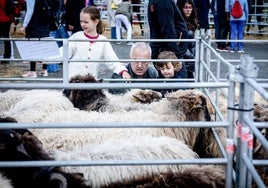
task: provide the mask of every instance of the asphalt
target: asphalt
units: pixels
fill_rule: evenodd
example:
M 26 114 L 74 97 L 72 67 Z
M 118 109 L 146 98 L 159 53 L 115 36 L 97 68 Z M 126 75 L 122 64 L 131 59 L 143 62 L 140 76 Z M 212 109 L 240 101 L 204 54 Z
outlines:
M 244 43 L 244 47 L 245 53 L 253 57 L 255 63 L 259 69 L 259 73 L 258 78 L 268 79 L 268 42 L 265 43 L 256 41 L 249 43 Z M 12 58 L 8 64 L 0 63 L 0 78 L 16 78 L 20 77 L 24 72 L 29 70 L 29 64 L 22 63 L 22 61 L 12 61 Z M 129 59 L 129 55 L 130 47 L 124 43 L 120 44 L 112 43 L 113 48 L 120 59 Z M 220 54 L 224 59 L 229 60 L 233 64 L 239 64 L 239 61 L 242 54 L 238 53 L 222 52 Z M 111 74 L 112 74 L 110 70 L 102 63 L 99 70 L 99 74 L 101 78 L 110 78 Z M 60 65 L 60 71 L 49 74 L 48 78 L 62 78 L 62 65 Z M 223 79 L 228 72 L 228 67 L 221 66 L 220 74 Z M 19 59 L 19 55 L 16 46 L 14 46 L 14 57 Z M 3 53 L 3 41 L 0 41 L 0 58 Z M 211 63 L 211 69 L 215 71 L 216 63 Z M 37 71 L 41 71 L 41 64 L 37 64 Z M 214 54 L 210 58 L 215 59 Z M 211 45 L 215 48 L 217 46 L 214 44 Z

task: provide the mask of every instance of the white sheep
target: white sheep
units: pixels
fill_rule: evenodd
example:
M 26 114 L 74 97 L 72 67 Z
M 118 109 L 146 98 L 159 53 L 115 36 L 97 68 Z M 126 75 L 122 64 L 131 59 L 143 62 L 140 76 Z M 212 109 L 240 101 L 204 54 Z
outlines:
M 11 185 L 11 181 L 1 174 L 0 175 L 0 188 L 13 188 L 12 183 Z
M 105 122 L 109 123 L 124 122 L 138 122 L 142 123 L 151 122 L 161 122 L 206 121 L 207 116 L 209 116 L 208 112 L 206 108 L 205 100 L 202 93 L 194 90 L 189 90 L 185 91 L 178 91 L 169 95 L 170 96 L 158 102 L 154 102 L 150 104 L 147 104 L 145 109 L 133 110 L 126 110 L 102 112 L 90 111 L 90 112 L 74 109 L 76 110 L 70 110 L 54 111 L 49 114 L 40 122 L 49 123 L 53 123 L 57 122 L 62 123 L 98 123 Z M 118 138 L 127 137 L 130 135 L 168 136 L 182 141 L 191 147 L 194 147 L 197 138 L 200 132 L 200 128 L 142 128 L 138 129 L 134 128 L 95 129 L 41 129 L 43 130 L 37 129 L 30 130 L 42 140 L 46 149 L 51 149 L 56 148 L 69 149 L 70 147 L 92 143 L 100 143 L 111 137 Z
M 15 90 L 11 90 L 0 94 L 0 106 L 2 110 L 1 114 L 7 116 L 13 117 L 19 122 L 25 122 L 23 123 L 32 122 L 39 122 L 51 112 L 59 110 L 63 110 L 74 109 L 73 104 L 63 95 L 61 91 L 53 90 L 25 90 L 21 91 Z
M 130 136 L 127 138 L 117 139 L 108 139 L 100 144 L 95 144 L 85 145 L 81 147 L 75 147 L 73 150 L 65 151 L 54 150 L 54 157 L 58 160 L 82 160 L 95 161 L 99 160 L 104 161 L 113 160 L 117 161 L 124 160 L 139 160 L 143 161 L 154 160 L 165 160 L 188 159 L 193 159 L 197 158 L 197 154 L 194 152 L 187 146 L 183 143 L 175 139 L 167 137 L 134 136 Z M 154 174 L 167 173 L 174 173 L 187 168 L 193 165 L 122 165 L 124 166 L 116 165 L 111 166 L 81 166 L 61 167 L 66 171 L 70 173 L 78 172 L 83 173 L 87 185 L 95 188 L 111 184 L 109 183 L 125 180 L 131 180 L 137 178 L 145 178 Z

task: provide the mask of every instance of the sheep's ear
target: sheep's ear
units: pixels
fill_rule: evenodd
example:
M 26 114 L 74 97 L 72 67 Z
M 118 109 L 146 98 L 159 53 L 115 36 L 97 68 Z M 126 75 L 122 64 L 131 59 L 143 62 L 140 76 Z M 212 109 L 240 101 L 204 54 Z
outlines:
M 146 98 L 142 95 L 137 94 L 133 95 L 133 96 L 136 102 L 146 103 L 144 102 L 146 102 Z

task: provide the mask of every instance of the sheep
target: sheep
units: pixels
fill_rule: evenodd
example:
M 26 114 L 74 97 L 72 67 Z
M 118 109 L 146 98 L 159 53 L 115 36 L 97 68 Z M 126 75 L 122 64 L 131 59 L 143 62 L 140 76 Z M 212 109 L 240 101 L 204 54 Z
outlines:
M 136 94 L 119 96 L 116 103 L 115 97 L 111 98 L 105 92 L 101 99 L 105 102 L 92 103 L 86 103 L 89 111 L 81 110 L 72 106 L 66 109 L 57 109 L 50 112 L 45 110 L 40 118 L 30 117 L 35 119 L 34 121 L 21 118 L 19 122 L 23 122 L 58 123 L 56 122 L 65 123 L 70 122 L 74 123 L 115 122 L 138 122 L 142 123 L 151 122 L 165 122 L 188 121 L 210 121 L 210 115 L 207 106 L 207 100 L 203 93 L 197 90 L 181 90 L 171 93 L 161 100 L 154 101 L 153 98 L 158 96 L 153 91 L 145 101 L 143 99 L 149 91 L 140 91 L 135 90 Z M 44 148 L 52 152 L 58 149 L 63 150 L 63 152 L 72 152 L 76 147 L 80 147 L 96 145 L 96 147 L 100 146 L 111 140 L 122 140 L 127 143 L 131 137 L 136 140 L 138 135 L 143 138 L 150 137 L 150 140 L 157 139 L 161 137 L 167 137 L 170 139 L 175 139 L 191 149 L 196 148 L 198 144 L 202 147 L 201 151 L 205 152 L 208 145 L 216 143 L 210 141 L 207 143 L 197 143 L 198 138 L 202 138 L 205 133 L 212 133 L 206 129 L 194 128 L 124 128 L 118 129 L 114 128 L 104 129 L 96 129 L 32 129 L 31 132 L 39 138 L 43 143 Z M 34 107 L 33 103 L 28 103 L 24 102 L 27 107 L 24 116 L 33 112 L 29 111 Z M 71 96 L 75 99 L 79 99 L 80 92 L 73 93 L 69 92 L 64 92 L 67 97 Z M 127 96 L 132 99 L 127 103 L 121 103 Z M 211 151 L 210 156 L 216 156 L 215 151 Z M 40 108 L 35 108 L 35 112 L 42 109 L 41 105 Z M 136 99 L 143 103 L 137 103 Z M 199 152 L 198 156 L 203 156 Z M 11 108 L 8 112 L 13 111 Z M 92 93 L 92 90 L 87 91 Z M 53 106 L 56 104 L 52 102 Z M 84 174 L 87 178 L 88 176 Z
M 23 136 L 19 136 L 25 146 L 27 152 L 33 159 L 39 157 L 44 160 L 48 159 L 65 160 L 138 160 L 152 160 L 187 159 L 194 159 L 198 157 L 198 155 L 182 142 L 174 138 L 164 137 L 136 136 L 120 139 L 111 139 L 106 141 L 101 144 L 96 144 L 86 145 L 82 147 L 78 147 L 72 150 L 66 151 L 61 151 L 57 150 L 51 151 L 54 157 L 49 157 L 47 153 L 43 150 L 42 145 L 36 137 L 25 133 Z M 134 181 L 136 179 L 146 179 L 143 181 L 148 181 L 149 177 L 153 177 L 157 175 L 161 175 L 169 177 L 173 175 L 177 180 L 182 178 L 181 183 L 187 183 L 187 178 L 195 177 L 195 174 L 191 172 L 193 169 L 193 165 L 151 165 L 147 166 L 117 166 L 99 167 L 95 166 L 91 167 L 62 167 L 61 170 L 65 171 L 64 175 L 69 174 L 75 174 L 77 179 L 77 172 L 84 174 L 85 182 L 81 180 L 75 183 L 74 187 L 109 187 L 111 183 L 118 183 L 124 180 Z M 25 178 L 25 173 L 28 171 L 23 170 L 23 176 L 16 169 L 15 171 L 17 174 L 15 180 L 13 175 L 8 174 L 14 183 L 18 181 L 20 182 L 13 187 L 19 187 L 30 186 L 28 182 Z M 46 184 L 38 185 L 34 184 L 34 186 L 42 187 L 43 186 L 52 186 Z M 2 117 L 0 121 L 6 121 L 11 119 Z M 208 180 L 212 183 L 217 180 Z M 212 173 L 208 170 L 204 171 L 203 172 Z M 171 178 L 169 182 L 170 184 L 173 180 Z M 221 179 L 216 181 L 218 182 L 222 181 Z M 215 174 L 217 172 L 214 167 Z M 221 177 L 225 177 L 223 173 Z
M 58 160 L 88 160 L 92 161 L 97 160 L 105 161 L 112 160 L 159 160 L 192 159 L 197 158 L 197 154 L 190 149 L 187 145 L 173 138 L 165 137 L 137 136 L 131 136 L 127 138 L 117 139 L 109 139 L 100 144 L 90 144 L 75 148 L 71 150 L 65 151 L 54 150 L 52 153 L 54 158 Z M 116 165 L 114 166 L 80 166 L 62 167 L 65 171 L 70 173 L 77 172 L 83 173 L 87 185 L 91 187 L 99 187 L 110 184 L 112 182 L 122 181 L 122 180 L 126 179 L 130 180 L 138 177 L 145 178 L 154 174 L 167 173 L 174 173 L 193 165 L 126 165 L 120 166 Z
M 90 112 L 78 110 L 70 110 L 56 111 L 49 114 L 43 119 L 42 123 L 50 123 L 54 122 L 67 123 L 78 123 L 123 122 L 138 122 L 142 123 L 151 122 L 163 122 L 186 121 L 209 121 L 210 117 L 206 107 L 206 100 L 201 92 L 190 90 L 182 90 L 171 94 L 164 99 L 158 102 L 154 102 L 150 104 L 144 109 L 126 111 L 112 112 L 114 113 L 106 112 L 102 112 L 90 111 Z M 47 129 L 37 130 L 36 129 L 32 130 L 44 143 L 44 147 L 48 149 L 58 148 L 65 149 L 70 149 L 70 147 L 77 145 L 82 145 L 86 143 L 99 143 L 112 136 L 118 138 L 126 137 L 128 135 L 136 135 L 167 136 L 181 140 L 192 148 L 197 144 L 196 139 L 201 132 L 207 129 L 193 128 L 149 128 L 135 129 L 137 128 L 119 129 L 115 128 L 113 129 L 67 129 L 61 130 L 55 129 L 51 130 Z M 210 133 L 208 130 L 206 133 Z
M 92 111 L 109 111 L 107 110 L 113 111 L 117 111 L 120 109 L 138 109 L 132 105 L 138 102 L 145 103 L 150 103 L 162 99 L 162 96 L 160 92 L 149 90 L 136 90 L 134 89 L 122 96 L 116 96 L 111 94 L 106 90 L 86 90 L 88 89 L 72 90 L 67 89 L 63 91 L 63 92 L 66 97 L 73 103 L 75 107 L 81 110 Z M 84 75 L 77 75 L 71 78 L 69 82 L 72 83 L 102 83 L 102 79 L 96 81 L 95 77 L 90 74 Z M 131 106 L 129 105 L 131 101 L 133 102 Z M 118 103 L 119 101 L 122 101 L 118 104 Z
M 57 188 L 58 187 L 68 188 L 75 187 L 86 187 L 84 180 L 81 174 L 75 173 L 71 174 L 65 172 L 61 169 L 57 167 L 15 167 L 11 168 L 7 167 L 0 167 L 0 172 L 2 176 L 9 180 L 14 188 L 22 188 L 27 187 L 31 188 L 40 187 L 40 188 L 53 187 Z M 28 161 L 49 160 L 53 160 L 47 152 L 42 148 L 42 144 L 38 138 L 29 131 L 25 129 L 0 129 L 0 161 Z M 11 123 L 18 123 L 14 118 L 10 117 L 0 116 L 0 122 Z M 5 183 L 9 183 L 2 178 L 0 182 Z
M 0 173 L 0 187 L 3 188 L 13 188 L 12 184 L 11 183 L 10 179 L 7 178 Z
M 13 117 L 19 122 L 27 123 L 32 122 L 38 123 L 49 113 L 52 111 L 72 109 L 74 108 L 72 103 L 59 91 L 55 90 L 29 90 L 21 91 L 11 90 L 0 94 L 0 106 L 2 110 L 1 114 L 7 116 Z
M 5 92 L 1 92 L 0 95 L 0 103 L 1 107 L 0 109 L 0 113 L 7 111 L 13 107 L 16 103 L 24 98 L 27 94 L 27 92 L 22 90 L 8 90 Z
M 128 180 L 123 181 L 115 182 L 103 187 L 104 188 L 115 188 L 119 187 L 130 188 L 167 188 L 174 187 L 191 188 L 195 187 L 212 188 L 225 188 L 225 179 L 224 168 L 220 166 L 210 165 L 205 166 L 196 166 L 184 169 L 174 173 L 164 173 L 156 175 L 149 176 L 145 178 L 139 178 Z

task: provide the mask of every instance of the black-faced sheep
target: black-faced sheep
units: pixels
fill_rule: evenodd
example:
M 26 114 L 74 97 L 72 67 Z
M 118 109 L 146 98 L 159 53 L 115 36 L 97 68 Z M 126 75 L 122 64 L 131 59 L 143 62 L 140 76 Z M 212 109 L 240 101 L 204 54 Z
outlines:
M 70 174 L 63 171 L 57 167 L 11 167 L 13 168 L 5 167 L 0 167 L 0 171 L 2 176 L 0 182 L 8 185 L 7 179 L 9 179 L 12 187 L 17 188 L 37 188 L 35 187 L 45 188 L 49 187 L 54 188 L 59 188 L 86 187 L 82 175 L 77 173 L 75 174 Z M 0 129 L 0 161 L 27 161 L 50 160 L 54 160 L 49 155 L 42 147 L 42 143 L 32 133 L 25 129 Z M 8 117 L 0 117 L 0 122 L 11 123 L 15 123 L 17 122 L 14 118 Z
M 104 92 L 104 90 L 96 89 L 97 90 L 92 89 L 92 90 L 85 89 L 73 90 L 69 90 L 67 89 L 63 91 L 63 94 L 73 103 L 75 107 L 81 110 L 92 111 L 105 111 L 109 110 L 113 107 L 117 108 L 117 109 L 114 110 L 119 110 L 118 108 L 122 108 L 121 104 L 123 103 L 119 102 L 120 98 L 122 99 L 122 97 L 116 97 L 117 102 L 121 105 L 116 104 L 116 103 L 112 103 L 111 99 L 114 95 L 109 94 L 108 92 Z M 151 103 L 155 101 L 159 101 L 162 97 L 161 93 L 155 91 L 149 90 L 139 90 L 137 93 L 135 89 L 133 94 L 133 92 L 131 92 L 125 96 L 129 95 L 133 95 L 127 100 L 132 100 L 136 102 L 147 103 Z M 97 80 L 90 74 L 86 74 L 88 75 L 78 75 L 71 78 L 69 82 L 72 83 L 102 83 L 103 80 Z M 133 109 L 133 107 L 129 106 L 127 107 Z M 128 105 L 130 101 L 127 101 Z

